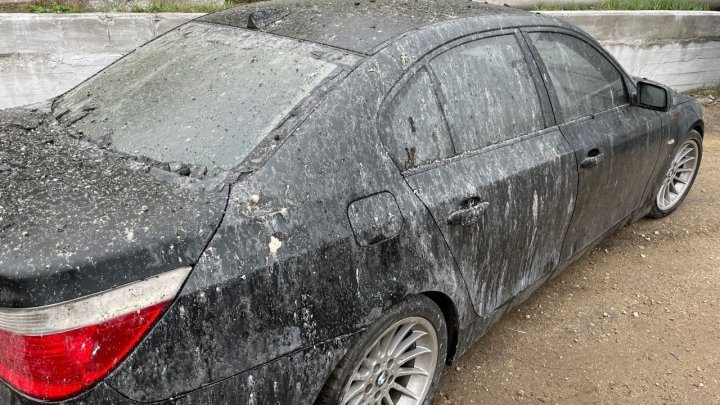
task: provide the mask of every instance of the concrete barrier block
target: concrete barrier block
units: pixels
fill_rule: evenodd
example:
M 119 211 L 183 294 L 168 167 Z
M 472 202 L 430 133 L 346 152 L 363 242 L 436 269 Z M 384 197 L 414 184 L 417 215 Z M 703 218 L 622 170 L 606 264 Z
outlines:
M 87 13 L 83 14 L 0 14 L 0 108 L 38 102 L 64 92 L 118 58 L 157 36 L 203 14 L 165 13 L 157 14 L 135 13 Z M 543 13 L 579 26 L 603 44 L 631 74 L 656 80 L 682 90 L 720 83 L 720 12 L 635 11 L 551 11 Z

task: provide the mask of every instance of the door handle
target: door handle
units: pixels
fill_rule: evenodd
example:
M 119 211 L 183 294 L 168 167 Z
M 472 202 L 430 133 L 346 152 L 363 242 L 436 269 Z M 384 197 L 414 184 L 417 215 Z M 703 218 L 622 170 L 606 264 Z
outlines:
M 448 225 L 457 225 L 466 226 L 477 222 L 481 217 L 484 212 L 489 206 L 489 202 L 482 201 L 477 197 L 472 197 L 462 202 L 458 210 L 451 212 L 447 220 Z
M 604 153 L 600 152 L 598 148 L 592 148 L 588 153 L 586 158 L 582 160 L 580 164 L 581 168 L 586 169 L 590 169 L 596 167 L 604 158 Z

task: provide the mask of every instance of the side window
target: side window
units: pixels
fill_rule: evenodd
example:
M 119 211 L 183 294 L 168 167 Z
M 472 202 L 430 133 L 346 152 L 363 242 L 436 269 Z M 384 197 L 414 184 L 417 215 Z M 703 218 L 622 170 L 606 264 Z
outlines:
M 622 75 L 605 57 L 590 45 L 572 36 L 563 34 L 534 32 L 530 34 L 530 38 L 549 74 L 549 78 L 556 93 L 563 122 L 600 112 L 627 103 L 628 99 L 624 87 Z
M 425 163 L 448 157 L 453 155 L 453 146 L 447 131 L 439 105 L 432 88 L 432 83 L 426 70 L 421 70 L 410 79 L 391 102 L 385 114 L 384 120 L 386 127 L 383 133 L 383 141 L 391 156 L 399 166 L 405 169 L 409 169 Z
M 461 152 L 476 149 L 545 128 L 539 98 L 531 74 L 520 47 L 513 34 L 486 38 L 461 45 L 441 54 L 429 63 L 439 82 L 441 91 L 444 98 L 443 105 L 457 151 Z

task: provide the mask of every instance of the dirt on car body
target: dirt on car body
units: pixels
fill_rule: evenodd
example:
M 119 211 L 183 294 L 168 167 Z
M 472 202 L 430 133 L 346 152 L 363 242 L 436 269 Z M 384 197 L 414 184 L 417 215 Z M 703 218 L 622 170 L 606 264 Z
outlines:
M 720 397 L 720 379 L 716 372 L 720 367 L 720 300 L 717 293 L 720 283 L 720 181 L 720 107 L 712 106 L 704 108 L 706 123 L 702 168 L 692 191 L 676 214 L 661 220 L 642 220 L 625 228 L 601 244 L 537 292 L 534 296 L 499 323 L 445 374 L 433 404 L 582 403 L 614 404 L 681 403 L 715 403 Z

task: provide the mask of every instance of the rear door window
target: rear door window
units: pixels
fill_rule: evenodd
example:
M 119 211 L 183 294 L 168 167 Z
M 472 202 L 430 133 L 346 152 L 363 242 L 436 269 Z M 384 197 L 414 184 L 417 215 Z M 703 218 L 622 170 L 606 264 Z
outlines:
M 520 47 L 514 35 L 503 35 L 481 39 L 458 46 L 438 56 L 430 62 L 430 66 L 439 83 L 440 91 L 443 97 L 443 106 L 457 152 L 469 151 L 518 137 L 544 128 L 544 122 L 539 98 L 530 71 Z
M 626 104 L 628 100 L 624 86 L 622 74 L 599 52 L 587 43 L 570 35 L 546 32 L 534 32 L 528 35 L 548 73 L 547 77 L 555 91 L 560 117 L 560 122 L 566 122 Z
M 452 156 L 453 152 L 453 146 L 427 71 L 421 69 L 406 83 L 392 100 L 385 114 L 384 144 L 399 167 L 406 170 L 427 163 Z

